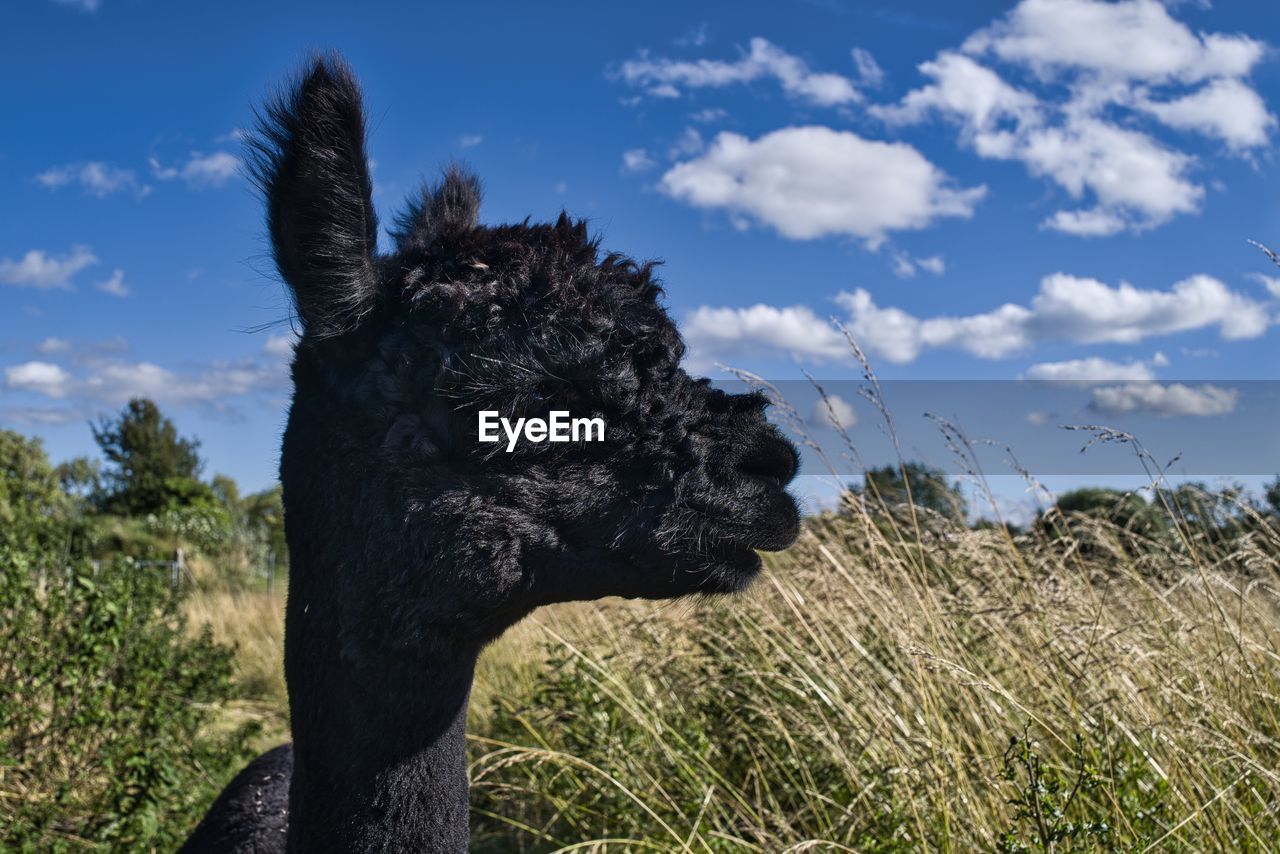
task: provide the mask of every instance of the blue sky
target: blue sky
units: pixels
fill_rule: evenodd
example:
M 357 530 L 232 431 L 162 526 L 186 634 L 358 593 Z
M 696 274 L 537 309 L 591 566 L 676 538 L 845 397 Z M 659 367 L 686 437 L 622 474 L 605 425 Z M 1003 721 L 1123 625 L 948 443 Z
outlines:
M 0 145 L 0 425 L 43 436 L 55 459 L 94 450 L 87 420 L 116 409 L 133 393 L 151 396 L 203 444 L 209 472 L 227 472 L 252 489 L 272 482 L 286 398 L 287 304 L 267 258 L 259 205 L 237 168 L 253 106 L 315 46 L 341 49 L 366 86 L 378 207 L 386 223 L 415 185 L 454 158 L 469 163 L 486 183 L 485 222 L 584 215 L 611 249 L 663 260 L 669 301 L 703 370 L 725 362 L 775 379 L 860 377 L 832 317 L 849 327 L 884 380 L 1070 380 L 1095 418 L 1175 420 L 1209 438 L 1255 393 L 1230 383 L 1275 376 L 1280 273 L 1245 237 L 1280 244 L 1280 181 L 1274 168 L 1280 89 L 1280 20 L 1248 2 L 1025 0 L 1020 3 L 867 2 L 741 3 L 570 4 L 412 3 L 188 4 L 140 0 L 20 0 L 0 10 L 0 106 L 9 128 Z M 1017 435 L 1057 415 L 1029 407 L 999 413 Z M 853 392 L 840 395 L 864 430 L 874 430 L 872 413 Z

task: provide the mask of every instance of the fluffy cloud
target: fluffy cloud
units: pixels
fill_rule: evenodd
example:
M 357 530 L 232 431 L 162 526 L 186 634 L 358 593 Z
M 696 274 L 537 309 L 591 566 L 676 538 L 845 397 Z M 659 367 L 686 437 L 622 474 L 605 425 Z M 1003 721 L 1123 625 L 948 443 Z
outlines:
M 645 148 L 637 148 L 624 151 L 622 155 L 622 172 L 627 173 L 638 173 L 652 169 L 657 165 Z
M 86 360 L 73 372 L 59 365 L 41 361 L 31 361 L 8 367 L 4 371 L 4 389 L 9 392 L 26 392 L 57 400 L 69 400 L 85 406 L 96 404 L 114 406 L 120 405 L 135 397 L 148 397 L 162 404 L 177 405 L 201 405 L 227 411 L 231 399 L 260 392 L 279 392 L 287 389 L 287 373 L 280 362 L 250 359 L 228 362 L 219 362 L 191 371 L 177 372 L 150 362 L 96 358 Z
M 1239 397 L 1238 389 L 1228 389 L 1208 384 L 1194 387 L 1179 383 L 1168 385 L 1151 382 L 1132 382 L 1116 386 L 1110 386 L 1094 389 L 1090 406 L 1097 411 L 1110 415 L 1125 414 L 1150 414 L 1165 417 L 1188 416 L 1213 416 L 1229 414 L 1235 410 Z
M 1167 290 L 1139 289 L 1124 281 L 1115 287 L 1093 279 L 1058 273 L 1045 277 L 1028 306 L 1009 303 L 979 314 L 921 318 L 899 308 L 879 306 L 865 288 L 839 294 L 835 301 L 846 313 L 844 323 L 854 338 L 866 351 L 896 364 L 914 361 L 924 349 L 954 349 L 985 359 L 1002 359 L 1026 350 L 1039 341 L 1060 340 L 1076 343 L 1136 343 L 1150 337 L 1215 327 L 1226 340 L 1260 337 L 1270 325 L 1269 306 L 1227 288 L 1221 281 L 1200 273 L 1178 282 Z M 777 307 L 758 305 L 745 309 L 702 307 L 693 312 L 685 326 L 685 336 L 702 358 L 776 351 L 816 361 L 847 360 L 852 356 L 839 329 L 804 306 Z M 1140 379 L 1146 376 L 1121 372 L 1142 370 L 1099 360 L 1044 364 L 1027 375 L 1034 379 L 1066 379 L 1073 370 L 1083 380 L 1096 368 L 1100 379 Z M 1159 354 L 1146 367 L 1158 367 L 1166 362 Z M 1119 371 L 1104 377 L 1103 368 Z
M 46 338 L 35 347 L 36 351 L 45 355 L 52 355 L 67 352 L 72 348 L 72 343 L 68 340 L 50 336 Z
M 237 174 L 241 165 L 237 157 L 225 151 L 217 151 L 207 155 L 193 151 L 185 163 L 179 166 L 164 166 L 155 157 L 149 160 L 153 173 L 157 179 L 166 181 L 181 180 L 193 188 L 214 187 L 223 185 Z
M 67 255 L 56 257 L 41 250 L 30 250 L 17 261 L 7 258 L 0 259 L 0 283 L 21 287 L 31 287 L 41 290 L 74 290 L 72 279 L 75 275 L 98 260 L 88 247 L 77 246 Z
M 850 353 L 847 343 L 840 332 L 806 306 L 778 307 L 759 304 L 748 308 L 716 308 L 704 306 L 693 311 L 682 324 L 683 335 L 694 349 L 699 370 L 708 367 L 701 359 L 708 357 L 728 358 L 749 353 L 761 346 L 818 361 L 833 361 L 848 358 Z
M 644 89 L 651 96 L 669 98 L 679 97 L 681 89 L 716 88 L 753 82 L 768 78 L 777 81 L 789 97 L 820 106 L 833 106 L 857 102 L 862 98 L 851 80 L 841 75 L 811 71 L 805 62 L 762 38 L 752 38 L 748 53 L 735 61 L 707 60 L 681 61 L 644 55 L 621 64 L 616 75 L 631 86 Z
M 1269 325 L 1268 307 L 1228 288 L 1221 281 L 1203 274 L 1194 275 L 1174 284 L 1169 291 L 1139 289 L 1124 281 L 1114 288 L 1095 279 L 1057 273 L 1042 279 L 1040 291 L 1032 301 L 1037 337 L 1057 337 L 1084 343 L 1112 342 L 1134 343 L 1147 337 L 1216 326 L 1224 339 L 1233 340 L 1259 337 Z
M 900 278 L 911 278 L 921 269 L 934 275 L 943 275 L 946 269 L 945 261 L 941 256 L 913 257 L 904 252 L 896 252 L 891 257 L 890 262 L 893 273 Z
M 889 231 L 923 229 L 940 216 L 970 217 L 977 201 L 985 195 L 985 187 L 955 188 L 944 173 L 908 144 L 867 140 L 853 133 L 817 126 L 783 128 L 753 140 L 735 133 L 721 132 L 702 155 L 674 166 L 661 178 L 660 189 L 668 195 L 698 207 L 727 210 L 740 227 L 752 220 L 770 226 L 789 239 L 810 239 L 831 235 L 847 235 L 864 239 L 873 247 L 880 245 Z
M 1212 81 L 1194 92 L 1173 100 L 1161 102 L 1150 99 L 1144 92 L 1134 101 L 1138 109 L 1150 114 L 1169 127 L 1197 132 L 1207 136 L 1217 137 L 1233 149 L 1241 150 L 1266 145 L 1269 130 L 1276 124 L 1276 119 L 1267 110 L 1265 103 L 1256 91 L 1238 80 L 1224 79 Z
M 1262 285 L 1269 293 L 1273 297 L 1280 298 L 1280 277 L 1255 272 L 1253 273 L 1245 273 L 1246 277 Z
M 1021 161 L 1032 175 L 1049 179 L 1086 206 L 1052 213 L 1043 226 L 1079 236 L 1101 236 L 1156 227 L 1175 216 L 1197 212 L 1205 190 L 1189 177 L 1195 159 L 1134 126 L 1142 116 L 1172 128 L 1215 138 L 1237 153 L 1265 145 L 1276 122 L 1257 93 L 1242 80 L 1264 55 L 1264 45 L 1245 36 L 1195 33 L 1169 15 L 1167 8 L 1155 0 L 1023 0 L 1003 19 L 969 37 L 959 50 L 944 51 L 918 68 L 931 82 L 906 94 L 897 104 L 874 106 L 869 111 L 890 124 L 914 124 L 937 114 L 959 125 L 961 141 L 983 158 Z M 1045 98 L 1012 84 L 982 62 L 998 61 L 1044 87 Z
M 35 176 L 35 180 L 43 186 L 54 190 L 73 184 L 77 184 L 87 193 L 101 199 L 118 192 L 131 191 L 142 197 L 150 192 L 150 187 L 138 183 L 136 174 L 131 170 L 118 167 L 100 161 L 80 162 L 53 167 Z
M 858 421 L 855 410 L 848 402 L 838 395 L 827 394 L 825 401 L 820 397 L 814 404 L 809 419 L 812 424 L 827 427 L 833 426 L 847 430 L 857 425 Z
M 870 52 L 862 48 L 855 47 L 851 50 L 851 55 L 858 73 L 860 83 L 867 88 L 877 88 L 884 83 L 885 74 Z
M 1151 364 L 1140 361 L 1121 363 L 1098 357 L 1089 357 L 1080 359 L 1035 364 L 1024 373 L 1023 378 L 1029 380 L 1059 382 L 1087 385 L 1103 382 L 1128 381 L 1149 381 L 1155 377 Z
M 1005 61 L 1028 66 L 1041 77 L 1049 78 L 1063 71 L 1081 71 L 1124 80 L 1195 82 L 1214 77 L 1245 76 L 1264 55 L 1264 45 L 1243 35 L 1197 34 L 1171 17 L 1166 6 L 1157 0 L 1123 0 L 1117 3 L 1100 0 L 1023 0 L 1002 20 L 972 35 L 963 46 L 968 53 L 990 53 Z
M 124 270 L 117 268 L 108 279 L 97 283 L 95 287 L 104 292 L 116 297 L 121 298 L 129 296 L 131 292 L 127 285 L 124 282 Z
M 86 418 L 102 407 L 120 405 L 135 397 L 148 397 L 164 405 L 198 407 L 215 412 L 234 413 L 237 402 L 283 393 L 289 388 L 288 362 L 296 336 L 289 334 L 267 338 L 258 356 L 171 369 L 148 361 L 135 361 L 122 357 L 129 344 L 121 338 L 75 345 L 63 339 L 49 338 L 35 348 L 44 358 L 7 366 L 1 373 L 0 389 L 7 395 L 25 394 L 63 403 L 61 409 L 5 407 L 6 418 L 22 416 L 26 423 L 55 423 Z
M 276 359 L 291 359 L 294 353 L 294 348 L 298 339 L 295 334 L 269 336 L 262 349 L 262 355 Z
M 58 399 L 66 396 L 72 377 L 66 370 L 55 364 L 39 361 L 31 361 L 4 369 L 6 388 L 36 392 L 45 396 Z

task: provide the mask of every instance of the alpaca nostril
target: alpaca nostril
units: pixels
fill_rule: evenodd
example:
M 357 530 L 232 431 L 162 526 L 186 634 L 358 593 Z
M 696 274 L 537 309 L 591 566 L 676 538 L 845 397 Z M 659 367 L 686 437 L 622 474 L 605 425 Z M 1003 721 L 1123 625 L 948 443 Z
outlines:
M 779 437 L 771 437 L 759 443 L 738 461 L 738 470 L 742 475 L 765 483 L 779 489 L 783 488 L 796 474 L 798 467 L 798 456 L 791 443 Z

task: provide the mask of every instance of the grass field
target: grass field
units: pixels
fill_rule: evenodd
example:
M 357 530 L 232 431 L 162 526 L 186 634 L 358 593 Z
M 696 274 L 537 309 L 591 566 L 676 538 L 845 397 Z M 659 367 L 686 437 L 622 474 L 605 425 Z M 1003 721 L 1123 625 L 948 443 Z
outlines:
M 477 850 L 605 850 L 746 851 L 819 850 L 1278 850 L 1280 839 L 1280 534 L 1261 517 L 1245 535 L 1223 541 L 1179 518 L 1170 535 L 1156 540 L 1093 517 L 1014 536 L 1002 528 L 970 530 L 928 515 L 855 504 L 811 519 L 794 549 L 770 559 L 764 577 L 741 599 L 670 604 L 614 602 L 546 608 L 487 650 L 477 675 L 471 729 L 474 837 Z M 190 601 L 192 616 L 213 621 L 217 636 L 237 642 L 245 691 L 279 737 L 283 697 L 278 676 L 280 599 L 222 592 Z

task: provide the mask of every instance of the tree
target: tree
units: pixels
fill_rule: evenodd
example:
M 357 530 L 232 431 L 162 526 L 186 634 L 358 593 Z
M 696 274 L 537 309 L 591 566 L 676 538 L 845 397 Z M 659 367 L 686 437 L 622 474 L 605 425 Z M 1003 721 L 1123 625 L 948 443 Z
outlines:
M 1277 476 L 1267 487 L 1265 493 L 1265 499 L 1271 514 L 1280 515 L 1280 476 Z
M 1137 493 L 1102 487 L 1087 487 L 1066 492 L 1059 496 L 1056 502 L 1056 508 L 1077 538 L 1090 539 L 1088 526 L 1076 524 L 1082 518 L 1096 519 L 1142 537 L 1155 537 L 1167 532 L 1168 520 L 1161 507 L 1150 503 Z M 1047 525 L 1047 518 L 1042 516 L 1038 523 L 1042 526 Z
M 933 511 L 948 519 L 963 523 L 967 518 L 968 504 L 958 485 L 950 482 L 945 472 L 918 462 L 907 462 L 899 466 L 887 466 L 868 470 L 865 475 L 865 485 L 852 490 L 863 494 L 874 506 L 880 500 L 890 507 L 908 503 Z
M 25 437 L 12 431 L 0 430 L 0 550 L 22 552 L 45 549 L 64 538 L 68 501 L 39 439 Z
M 133 515 L 143 515 L 176 506 L 186 506 L 197 498 L 211 497 L 208 487 L 199 483 L 198 476 L 202 463 L 198 455 L 199 441 L 180 437 L 174 424 L 162 415 L 155 403 L 146 399 L 132 399 L 116 419 L 104 418 L 92 431 L 111 470 L 107 472 L 108 491 L 104 497 L 105 510 Z

